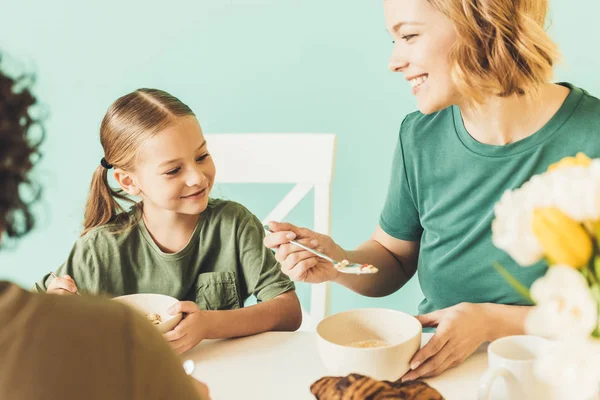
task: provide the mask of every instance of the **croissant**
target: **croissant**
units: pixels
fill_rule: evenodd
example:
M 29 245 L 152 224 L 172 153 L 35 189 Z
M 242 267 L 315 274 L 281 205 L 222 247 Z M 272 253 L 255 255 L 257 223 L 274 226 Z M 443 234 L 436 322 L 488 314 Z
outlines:
M 414 400 L 444 400 L 443 396 L 436 390 L 424 382 L 420 381 L 397 382 L 380 381 L 358 374 L 351 374 L 345 377 L 326 377 L 322 378 L 311 385 L 311 393 L 315 396 L 317 400 L 384 400 L 391 399 Z

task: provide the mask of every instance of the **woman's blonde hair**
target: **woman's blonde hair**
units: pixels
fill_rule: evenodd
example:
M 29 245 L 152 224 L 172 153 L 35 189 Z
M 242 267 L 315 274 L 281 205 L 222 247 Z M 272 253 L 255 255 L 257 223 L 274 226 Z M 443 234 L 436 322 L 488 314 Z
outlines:
M 458 35 L 458 40 L 450 54 L 452 77 L 460 92 L 467 98 L 479 103 L 489 94 L 504 97 L 537 91 L 541 85 L 548 82 L 552 78 L 553 68 L 559 57 L 558 48 L 545 31 L 545 26 L 548 9 L 548 0 L 428 0 L 431 5 L 450 19 L 454 25 Z
M 136 222 L 124 209 L 118 200 L 133 202 L 121 189 L 112 189 L 108 181 L 108 167 L 114 167 L 126 170 L 133 170 L 135 157 L 140 146 L 147 140 L 176 122 L 178 117 L 195 116 L 191 109 L 177 98 L 162 90 L 141 88 L 118 99 L 109 108 L 103 119 L 100 130 L 100 138 L 104 153 L 103 163 L 96 168 L 91 182 L 90 191 L 85 211 L 83 236 L 95 227 L 118 221 L 121 228 L 131 226 Z

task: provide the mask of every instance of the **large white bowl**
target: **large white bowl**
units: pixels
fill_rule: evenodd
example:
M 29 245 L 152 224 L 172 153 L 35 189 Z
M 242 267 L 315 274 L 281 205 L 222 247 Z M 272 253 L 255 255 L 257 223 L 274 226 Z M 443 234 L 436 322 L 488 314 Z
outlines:
M 118 301 L 127 305 L 140 312 L 145 316 L 151 313 L 156 313 L 160 315 L 162 319 L 162 322 L 156 326 L 160 333 L 165 333 L 173 329 L 182 320 L 182 314 L 171 315 L 167 312 L 170 307 L 178 302 L 177 298 L 161 294 L 155 294 L 144 293 L 140 294 L 134 294 L 116 297 L 112 299 Z
M 357 309 L 336 314 L 329 317 L 320 322 L 317 327 L 318 349 L 322 360 L 331 375 L 345 376 L 351 373 L 357 373 L 381 380 L 395 381 L 404 375 L 409 369 L 409 362 L 420 347 L 422 327 L 419 321 L 415 317 L 399 311 L 388 309 Z M 366 340 L 381 340 L 390 345 L 384 347 L 368 348 L 349 347 L 349 344 Z

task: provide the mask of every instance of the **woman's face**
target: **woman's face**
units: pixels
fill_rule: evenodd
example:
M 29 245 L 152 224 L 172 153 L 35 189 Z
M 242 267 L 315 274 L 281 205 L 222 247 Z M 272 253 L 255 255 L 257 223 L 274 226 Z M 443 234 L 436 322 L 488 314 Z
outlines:
M 451 71 L 449 61 L 449 53 L 457 38 L 456 32 L 450 20 L 431 6 L 427 0 L 384 0 L 384 11 L 386 28 L 394 40 L 394 48 L 390 59 L 389 68 L 394 72 L 402 72 L 411 87 L 412 93 L 416 96 L 419 110 L 426 115 L 443 109 L 459 101 L 460 95 L 451 78 Z

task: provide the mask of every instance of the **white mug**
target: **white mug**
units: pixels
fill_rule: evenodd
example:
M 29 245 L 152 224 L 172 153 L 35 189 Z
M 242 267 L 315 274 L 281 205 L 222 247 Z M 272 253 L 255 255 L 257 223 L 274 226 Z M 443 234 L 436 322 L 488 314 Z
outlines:
M 507 400 L 549 400 L 555 398 L 554 387 L 538 379 L 534 372 L 534 363 L 536 359 L 547 347 L 549 343 L 546 339 L 536 336 L 521 335 L 505 337 L 494 341 L 488 347 L 488 358 L 489 368 L 481 379 L 478 400 L 490 400 L 491 389 L 497 378 L 502 377 Z

